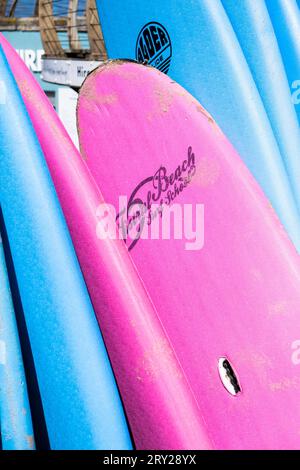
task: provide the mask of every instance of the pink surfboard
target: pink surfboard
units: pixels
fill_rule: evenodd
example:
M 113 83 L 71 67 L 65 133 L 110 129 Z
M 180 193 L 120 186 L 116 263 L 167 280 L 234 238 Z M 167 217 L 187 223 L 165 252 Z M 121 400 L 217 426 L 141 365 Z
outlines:
M 99 239 L 99 208 L 103 203 L 103 198 L 85 163 L 71 141 L 47 97 L 23 62 L 4 37 L 0 33 L 0 41 L 20 90 L 42 148 L 62 206 L 85 279 L 88 287 L 123 400 L 136 447 L 140 449 L 204 449 L 211 448 L 212 444 L 207 434 L 200 410 L 176 356 L 173 351 L 153 305 L 143 285 L 131 260 L 123 241 L 107 238 Z
M 155 69 L 125 61 L 112 61 L 100 67 L 89 75 L 81 88 L 78 107 L 78 126 L 82 154 L 112 213 L 116 215 L 119 229 L 114 236 L 123 238 L 147 290 L 150 295 L 199 406 L 212 447 L 218 449 L 298 449 L 300 444 L 299 424 L 300 420 L 299 390 L 300 386 L 300 272 L 299 257 L 262 192 L 232 147 L 212 119 L 194 98 L 172 80 Z

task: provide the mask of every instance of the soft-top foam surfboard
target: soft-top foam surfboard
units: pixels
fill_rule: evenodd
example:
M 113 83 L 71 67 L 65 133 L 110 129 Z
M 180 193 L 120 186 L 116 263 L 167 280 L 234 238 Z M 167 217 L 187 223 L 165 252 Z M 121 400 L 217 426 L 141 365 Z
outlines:
M 291 100 L 290 89 L 275 34 L 265 2 L 261 0 L 241 0 L 237 1 L 227 0 L 222 0 L 223 5 L 229 17 L 248 63 L 271 123 L 289 177 L 298 208 L 300 209 L 300 134 L 297 116 Z M 276 0 L 272 7 L 276 10 Z
M 139 61 L 145 61 L 167 73 L 196 97 L 211 114 L 233 144 L 261 186 L 274 207 L 299 251 L 299 216 L 277 143 L 256 86 L 234 32 L 220 0 L 191 0 L 182 2 L 178 0 L 154 0 L 150 2 L 127 0 L 115 0 L 113 3 L 107 0 L 97 0 L 98 10 L 109 58 L 135 58 Z
M 151 300 L 147 294 L 132 262 L 123 241 L 101 236 L 101 209 L 104 203 L 103 198 L 84 161 L 72 143 L 48 99 L 26 66 L 4 37 L 0 33 L 0 40 L 22 94 L 25 103 L 42 148 L 59 196 L 92 300 L 122 397 L 136 448 L 141 449 L 207 449 L 213 446 L 207 434 L 200 410 L 176 356 L 173 351 Z M 108 223 L 107 234 L 115 232 Z
M 292 101 L 294 103 L 300 124 L 300 18 L 299 1 L 297 6 L 296 0 L 266 0 L 266 4 L 271 18 L 284 63 L 290 86 Z
M 115 211 L 119 229 L 117 236 L 123 237 L 146 288 L 152 299 L 199 405 L 213 447 L 219 449 L 259 449 L 299 448 L 299 431 L 300 408 L 297 391 L 299 387 L 299 341 L 300 269 L 299 256 L 283 229 L 270 205 L 252 176 L 211 117 L 194 98 L 167 76 L 152 68 L 126 61 L 111 61 L 90 74 L 80 90 L 78 109 L 78 128 L 82 153 L 95 180 L 100 186 L 111 211 Z M 102 224 L 106 223 L 106 214 L 102 211 Z
M 130 446 L 130 439 L 120 399 L 105 348 L 59 204 L 38 142 L 16 84 L 1 48 L 0 59 L 1 80 L 4 90 L 0 107 L 0 200 L 29 336 L 50 443 L 52 449 L 126 449 Z
M 30 407 L 28 397 L 27 386 L 19 337 L 14 308 L 10 289 L 1 235 L 0 238 L 0 418 L 1 448 L 4 450 L 33 450 L 35 447 Z

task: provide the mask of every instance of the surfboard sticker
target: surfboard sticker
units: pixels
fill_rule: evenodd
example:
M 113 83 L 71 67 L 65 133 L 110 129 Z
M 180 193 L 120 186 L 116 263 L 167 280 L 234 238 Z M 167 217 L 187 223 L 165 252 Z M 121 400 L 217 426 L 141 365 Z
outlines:
M 160 24 L 156 22 L 150 22 L 142 28 L 138 36 L 136 46 L 136 60 L 141 63 L 146 63 L 159 69 L 161 72 L 168 73 L 170 66 L 172 55 L 172 44 L 167 30 Z
M 250 70 L 231 24 L 222 5 L 221 1 L 201 0 L 192 1 L 156 0 L 145 2 L 115 0 L 113 3 L 107 0 L 96 0 L 109 59 L 121 58 L 140 59 L 136 52 L 138 40 L 146 25 L 157 23 L 167 32 L 172 48 L 172 55 L 167 74 L 199 100 L 213 117 L 234 146 L 262 188 L 276 211 L 298 250 L 300 249 L 300 229 L 299 214 L 283 160 L 268 117 Z M 149 33 L 147 36 L 150 49 L 155 50 L 155 40 Z
M 248 449 L 295 448 L 299 447 L 298 426 L 300 409 L 297 397 L 298 371 L 292 357 L 299 327 L 300 275 L 299 257 L 258 185 L 213 120 L 196 100 L 172 80 L 154 68 L 124 61 L 112 61 L 100 67 L 87 78 L 80 91 L 78 107 L 78 128 L 82 154 L 112 213 L 116 214 L 120 230 L 115 235 L 123 237 L 143 282 L 152 300 L 196 399 L 212 446 L 217 449 Z M 204 207 L 204 224 L 201 210 L 197 215 L 197 206 Z M 148 372 L 156 380 L 155 368 Z

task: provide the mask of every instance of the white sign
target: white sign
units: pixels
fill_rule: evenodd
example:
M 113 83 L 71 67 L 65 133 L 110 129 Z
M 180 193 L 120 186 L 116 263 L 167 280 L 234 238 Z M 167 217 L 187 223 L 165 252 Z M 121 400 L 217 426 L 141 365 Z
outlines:
M 59 87 L 58 90 L 57 104 L 57 108 L 58 114 L 64 126 L 76 147 L 79 149 L 79 145 L 78 138 L 76 116 L 76 111 L 78 96 L 77 92 L 71 88 L 67 87 Z
M 42 58 L 42 79 L 49 82 L 64 85 L 68 85 L 74 87 L 79 88 L 84 80 L 88 74 L 90 72 L 100 65 L 102 63 L 99 61 L 74 60 L 58 59 L 48 59 Z
M 23 60 L 27 66 L 31 71 L 36 73 L 42 71 L 42 67 L 41 58 L 44 53 L 44 50 L 42 49 L 35 50 L 31 49 L 16 49 L 16 50 L 19 55 Z

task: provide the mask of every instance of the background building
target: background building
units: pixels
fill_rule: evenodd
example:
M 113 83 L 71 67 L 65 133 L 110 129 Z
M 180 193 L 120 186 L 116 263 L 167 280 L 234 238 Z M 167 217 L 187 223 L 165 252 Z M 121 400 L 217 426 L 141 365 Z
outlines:
M 101 51 L 105 51 L 94 0 L 0 0 L 0 30 L 16 50 L 28 67 L 33 73 L 55 108 L 74 142 L 78 146 L 76 123 L 76 112 L 77 94 L 76 90 L 88 72 L 97 65 L 104 55 Z

